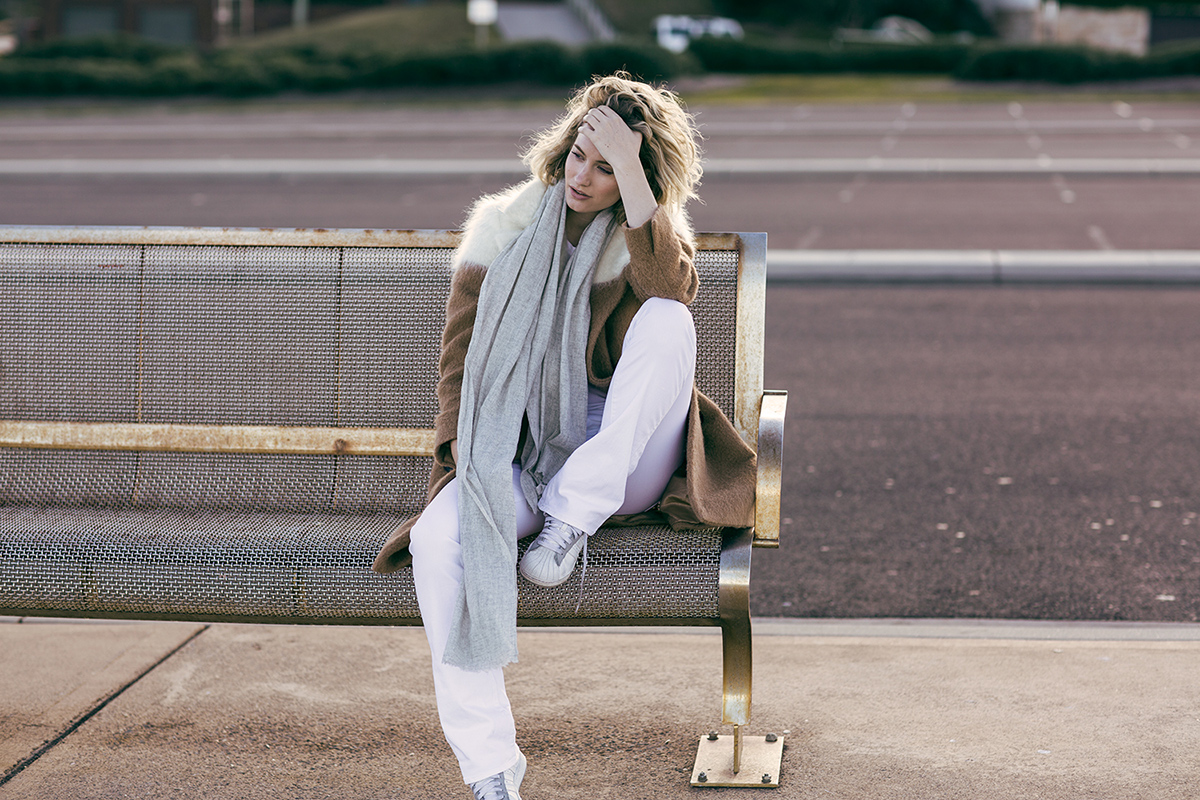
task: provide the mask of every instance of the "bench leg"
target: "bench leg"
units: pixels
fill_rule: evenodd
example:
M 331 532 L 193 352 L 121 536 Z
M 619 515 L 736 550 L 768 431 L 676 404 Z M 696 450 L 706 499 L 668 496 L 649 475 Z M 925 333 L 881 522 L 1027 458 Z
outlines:
M 719 588 L 719 607 L 723 649 L 723 688 L 722 723 L 734 725 L 733 736 L 721 736 L 711 733 L 701 738 L 692 777 L 692 786 L 773 788 L 778 786 L 783 744 L 782 737 L 771 734 L 765 737 L 748 737 L 743 735 L 743 727 L 749 723 L 751 708 L 752 658 L 751 624 L 749 613 L 749 585 L 753 529 L 739 529 L 727 531 L 721 557 Z
M 753 533 L 749 528 L 727 531 L 721 557 L 718 601 L 723 648 L 723 690 L 722 723 L 740 726 L 749 724 L 751 709 L 752 661 L 751 623 L 749 612 L 749 589 Z

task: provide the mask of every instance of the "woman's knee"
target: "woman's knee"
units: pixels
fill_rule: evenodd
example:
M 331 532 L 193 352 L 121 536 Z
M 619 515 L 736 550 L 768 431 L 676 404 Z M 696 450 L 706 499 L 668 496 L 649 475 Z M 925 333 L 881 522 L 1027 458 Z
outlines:
M 696 338 L 694 321 L 690 309 L 681 302 L 666 298 L 652 297 L 644 301 L 632 320 L 626 338 L 633 336 L 647 336 L 660 344 L 673 342 L 677 342 L 694 350 Z

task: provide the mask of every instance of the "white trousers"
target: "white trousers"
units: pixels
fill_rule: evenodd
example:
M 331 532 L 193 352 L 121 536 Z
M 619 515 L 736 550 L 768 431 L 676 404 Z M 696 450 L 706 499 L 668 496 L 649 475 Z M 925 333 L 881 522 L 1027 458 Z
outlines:
M 518 537 L 528 536 L 541 530 L 544 512 L 593 534 L 611 515 L 644 511 L 659 500 L 669 479 L 683 461 L 687 419 L 694 378 L 696 346 L 694 326 L 689 309 L 675 301 L 652 297 L 642 305 L 629 327 L 607 394 L 593 387 L 589 393 L 588 440 L 575 451 L 545 489 L 538 511 L 528 507 L 517 483 L 520 468 L 513 466 Z M 431 501 L 411 531 L 414 583 L 431 652 L 437 705 L 444 733 L 457 758 L 465 782 L 472 783 L 512 767 L 519 760 L 514 723 L 501 668 L 473 673 L 442 662 L 464 568 L 459 535 L 457 480 L 453 480 Z

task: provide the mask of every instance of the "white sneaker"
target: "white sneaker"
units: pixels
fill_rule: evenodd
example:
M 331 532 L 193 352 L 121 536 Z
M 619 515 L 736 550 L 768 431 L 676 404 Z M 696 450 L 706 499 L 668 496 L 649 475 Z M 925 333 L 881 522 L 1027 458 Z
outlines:
M 513 767 L 477 782 L 470 784 L 475 800 L 520 800 L 519 789 L 527 767 L 527 758 L 519 752 L 519 760 Z
M 587 534 L 582 530 L 559 520 L 547 514 L 542 531 L 523 556 L 520 565 L 520 572 L 529 581 L 542 587 L 553 587 L 562 584 L 570 577 L 581 552 L 586 550 Z

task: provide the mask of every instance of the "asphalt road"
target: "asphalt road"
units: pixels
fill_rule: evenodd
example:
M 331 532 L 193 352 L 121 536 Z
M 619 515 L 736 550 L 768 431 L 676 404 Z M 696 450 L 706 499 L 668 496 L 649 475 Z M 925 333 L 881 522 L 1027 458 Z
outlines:
M 757 554 L 753 611 L 764 616 L 941 616 L 1195 621 L 1200 613 L 1200 431 L 1200 288 L 805 287 L 776 284 L 768 296 L 766 386 L 791 392 L 785 456 L 784 547 Z M 767 230 L 772 249 L 1200 249 L 1200 172 L 1188 171 L 1200 156 L 1200 110 L 1190 105 L 1125 103 L 838 106 L 697 109 L 712 165 L 693 215 L 698 230 Z M 518 179 L 494 164 L 515 160 L 523 136 L 552 119 L 555 109 L 538 105 L 520 109 L 206 112 L 173 110 L 77 116 L 11 112 L 0 118 L 0 224 L 455 228 L 472 198 Z M 113 159 L 159 165 L 133 177 Z M 437 173 L 441 158 L 468 166 L 452 175 Z M 1159 166 L 1141 174 L 1127 166 L 1149 160 Z M 955 159 L 953 170 L 936 169 L 930 159 Z M 382 166 L 376 175 L 360 171 L 373 158 Z M 263 165 L 286 157 L 293 167 Z
M 773 285 L 768 293 L 766 387 L 788 389 L 782 548 L 756 554 L 753 611 L 762 616 L 882 616 L 1195 621 L 1200 613 L 1200 369 L 1200 288 L 816 287 Z
M 774 249 L 1200 249 L 1200 230 L 1192 223 L 1200 203 L 1200 109 L 1184 104 L 1099 103 L 938 105 L 932 104 L 694 109 L 705 133 L 709 168 L 700 203 L 690 208 L 697 230 L 765 230 Z M 215 112 L 172 109 L 76 116 L 10 112 L 0 118 L 0 224 L 61 225 L 184 225 L 254 227 L 445 228 L 459 225 L 465 207 L 482 192 L 497 190 L 520 179 L 517 157 L 527 135 L 552 120 L 557 107 L 535 105 L 518 109 L 453 110 L 401 109 Z M 122 159 L 137 163 L 157 159 L 158 170 L 132 177 Z M 172 173 L 172 165 L 193 166 L 190 174 Z M 448 175 L 438 163 L 452 163 L 460 171 Z M 950 172 L 934 161 L 952 159 Z

